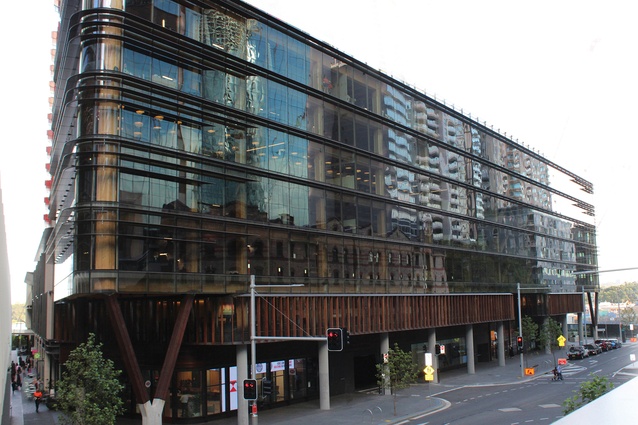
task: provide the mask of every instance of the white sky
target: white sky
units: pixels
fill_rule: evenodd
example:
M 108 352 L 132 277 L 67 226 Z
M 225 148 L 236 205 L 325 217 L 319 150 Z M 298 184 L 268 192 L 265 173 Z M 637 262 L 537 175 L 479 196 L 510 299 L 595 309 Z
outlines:
M 636 183 L 637 178 L 638 138 L 635 127 L 638 115 L 638 24 L 638 1 L 571 1 L 379 0 L 324 0 L 317 2 L 294 0 L 250 0 L 252 4 L 348 54 L 426 91 L 510 135 L 594 184 L 600 270 L 638 267 L 633 245 L 638 240 Z M 10 18 L 0 28 L 1 52 L 5 63 L 0 72 L 4 105 L 0 120 L 4 138 L 0 144 L 0 181 L 2 185 L 12 287 L 12 302 L 25 302 L 24 276 L 35 267 L 34 259 L 44 226 L 46 138 L 50 72 L 51 31 L 56 28 L 56 16 L 48 0 L 26 11 L 22 2 L 6 2 L 4 14 Z M 638 270 L 600 274 L 602 283 L 638 282 Z

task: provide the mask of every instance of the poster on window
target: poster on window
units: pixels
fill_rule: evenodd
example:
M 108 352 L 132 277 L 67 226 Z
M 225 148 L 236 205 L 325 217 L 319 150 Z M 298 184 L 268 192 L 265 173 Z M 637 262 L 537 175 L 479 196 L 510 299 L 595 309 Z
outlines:
M 281 361 L 279 361 L 271 362 L 271 372 L 281 371 L 285 370 L 285 361 L 283 360 Z

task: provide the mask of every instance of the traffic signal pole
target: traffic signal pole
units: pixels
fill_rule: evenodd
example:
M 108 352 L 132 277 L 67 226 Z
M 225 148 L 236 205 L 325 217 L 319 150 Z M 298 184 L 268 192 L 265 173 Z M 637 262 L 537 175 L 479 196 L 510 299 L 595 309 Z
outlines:
M 311 340 L 320 342 L 319 356 L 320 360 L 325 357 L 324 361 L 326 370 L 324 373 L 328 376 L 327 368 L 328 362 L 327 337 L 258 337 L 256 334 L 256 302 L 255 298 L 256 294 L 255 275 L 250 275 L 250 337 L 251 355 L 250 379 L 256 380 L 256 340 L 274 340 L 278 341 L 287 340 Z M 329 410 L 329 381 L 325 379 L 322 381 L 320 376 L 320 380 L 324 384 L 320 386 L 320 401 L 322 409 Z M 258 425 L 257 400 L 252 400 L 251 405 L 250 421 L 251 425 Z M 272 288 L 281 287 L 292 287 L 305 286 L 302 284 L 280 285 L 269 285 L 265 284 L 259 286 Z
M 520 283 L 517 283 L 518 308 L 519 335 L 522 337 L 523 336 L 522 325 L 522 312 L 520 288 Z M 524 356 L 522 348 L 520 351 L 520 366 L 521 378 L 524 378 Z
M 256 310 L 255 305 L 255 275 L 250 275 L 250 316 L 251 320 L 250 329 L 251 359 L 251 365 L 250 378 L 256 380 L 256 319 L 255 314 Z M 257 402 L 256 399 L 251 401 L 251 425 L 258 425 Z

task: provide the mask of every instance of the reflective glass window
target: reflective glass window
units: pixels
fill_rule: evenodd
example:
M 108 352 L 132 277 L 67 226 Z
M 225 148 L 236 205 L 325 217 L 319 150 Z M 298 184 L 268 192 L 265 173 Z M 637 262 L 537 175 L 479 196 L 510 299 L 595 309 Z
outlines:
M 288 124 L 295 127 L 306 130 L 307 126 L 307 113 L 306 108 L 308 95 L 289 88 L 288 93 Z
M 153 22 L 172 31 L 178 31 L 179 11 L 179 4 L 170 0 L 154 0 L 153 3 L 154 7 L 153 14 Z
M 202 18 L 201 14 L 194 10 L 190 8 L 184 8 L 184 34 L 189 37 L 197 41 L 201 41 Z
M 151 60 L 148 55 L 131 48 L 125 48 L 123 51 L 123 61 L 122 70 L 123 72 L 140 78 L 147 79 L 151 76 Z
M 151 80 L 156 83 L 172 88 L 177 89 L 178 87 L 177 75 L 178 73 L 178 67 L 174 64 L 169 63 L 153 57 L 152 62 L 152 76 Z
M 309 142 L 305 139 L 297 136 L 290 135 L 288 140 L 288 159 L 289 163 L 288 165 L 290 174 L 297 177 L 307 178 L 308 174 L 308 146 Z
M 309 84 L 310 80 L 309 69 L 309 46 L 302 42 L 291 37 L 288 37 L 287 58 L 288 71 L 287 75 L 292 79 L 303 84 Z
M 152 12 L 152 1 L 129 0 L 125 0 L 125 8 L 126 12 L 150 21 Z

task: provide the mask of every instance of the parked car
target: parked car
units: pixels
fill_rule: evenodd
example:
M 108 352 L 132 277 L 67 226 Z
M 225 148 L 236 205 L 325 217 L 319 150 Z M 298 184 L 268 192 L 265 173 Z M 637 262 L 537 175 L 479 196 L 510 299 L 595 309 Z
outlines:
M 615 338 L 611 339 L 608 340 L 613 344 L 613 348 L 621 348 L 622 346 L 622 345 L 621 341 Z
M 587 350 L 582 346 L 571 346 L 568 352 L 568 359 L 572 360 L 573 359 L 584 359 L 585 357 L 589 357 L 589 354 Z
M 602 353 L 602 348 L 596 344 L 585 344 L 583 347 L 587 350 L 589 355 L 591 356 L 596 355 L 600 353 Z
M 605 340 L 596 340 L 595 343 L 601 346 L 602 351 L 608 351 L 612 349 L 611 344 L 611 343 Z

